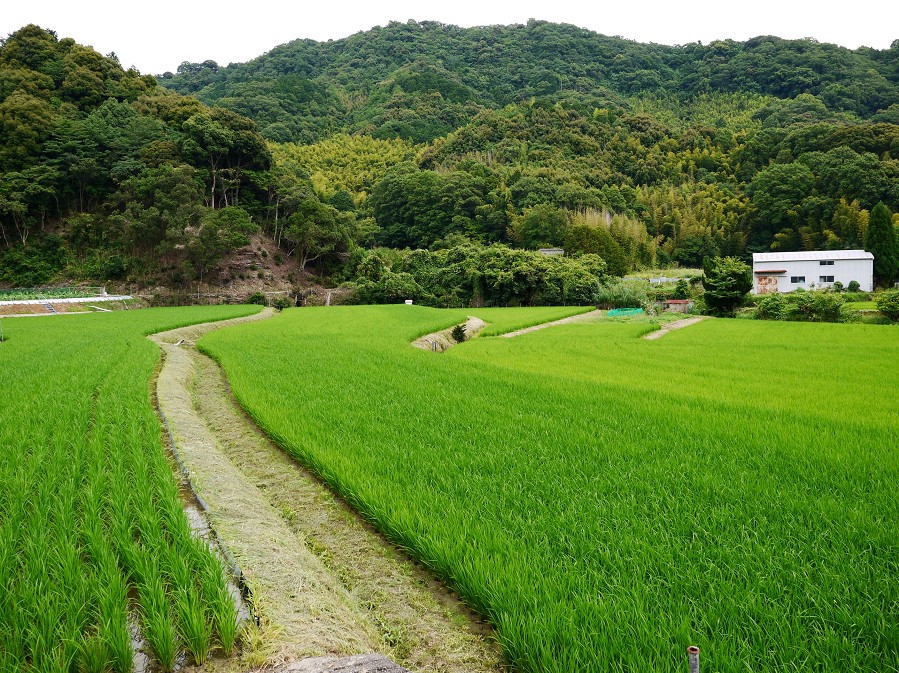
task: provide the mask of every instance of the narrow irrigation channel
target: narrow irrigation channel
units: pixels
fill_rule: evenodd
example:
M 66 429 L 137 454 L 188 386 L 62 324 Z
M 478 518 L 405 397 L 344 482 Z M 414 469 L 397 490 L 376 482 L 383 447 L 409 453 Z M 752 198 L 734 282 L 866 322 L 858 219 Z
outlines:
M 155 383 L 157 404 L 171 431 L 180 459 L 218 540 L 240 569 L 253 611 L 240 658 L 213 662 L 214 670 L 239 671 L 263 667 L 311 673 L 336 670 L 482 672 L 502 670 L 502 654 L 492 637 L 492 630 L 417 564 L 384 540 L 354 512 L 264 435 L 233 399 L 223 373 L 216 363 L 193 347 L 203 333 L 242 321 L 268 318 L 270 311 L 248 318 L 188 327 L 150 336 L 164 351 L 164 361 Z

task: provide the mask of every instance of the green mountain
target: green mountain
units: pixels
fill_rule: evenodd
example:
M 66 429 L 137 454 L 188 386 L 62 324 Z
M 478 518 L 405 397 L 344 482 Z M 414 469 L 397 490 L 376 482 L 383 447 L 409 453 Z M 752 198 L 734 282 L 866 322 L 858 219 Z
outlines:
M 186 64 L 158 79 L 122 69 L 118 62 L 36 26 L 26 26 L 0 43 L 0 283 L 20 285 L 83 279 L 175 284 L 197 280 L 223 284 L 232 279 L 219 263 L 257 231 L 266 236 L 297 279 L 310 271 L 332 282 L 361 279 L 381 284 L 398 297 L 427 286 L 429 296 L 463 296 L 436 283 L 443 271 L 422 271 L 424 257 L 396 249 L 457 250 L 446 258 L 483 256 L 470 246 L 564 247 L 569 254 L 598 254 L 612 274 L 655 265 L 699 266 L 708 255 L 747 256 L 751 251 L 860 247 L 865 244 L 869 213 L 880 202 L 896 214 L 899 202 L 899 40 L 889 50 L 847 49 L 810 40 L 790 41 L 769 37 L 673 47 L 631 42 L 564 25 L 533 21 L 525 25 L 463 29 L 431 22 L 393 24 L 327 43 L 304 40 L 288 43 L 244 65 Z
M 378 138 L 401 137 L 418 142 L 434 140 L 470 120 L 479 111 L 537 98 L 589 108 L 606 106 L 636 94 L 685 97 L 714 93 L 754 93 L 788 99 L 805 93 L 818 97 L 830 110 L 850 112 L 866 119 L 899 100 L 899 40 L 887 51 L 863 48 L 855 51 L 810 40 L 785 40 L 765 35 L 742 43 L 729 40 L 679 46 L 643 44 L 566 25 L 533 20 L 524 25 L 464 28 L 432 22 L 392 23 L 336 41 L 295 40 L 249 62 L 221 67 L 213 61 L 181 64 L 176 74 L 166 73 L 159 79 L 162 85 L 210 104 L 222 105 L 256 120 L 267 139 L 309 143 L 339 131 L 366 133 Z

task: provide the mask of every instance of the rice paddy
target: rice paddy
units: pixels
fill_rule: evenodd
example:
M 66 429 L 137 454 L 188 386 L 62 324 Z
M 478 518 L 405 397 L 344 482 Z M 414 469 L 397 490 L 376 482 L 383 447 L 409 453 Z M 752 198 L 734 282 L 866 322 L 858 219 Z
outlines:
M 637 338 L 654 327 L 645 321 L 569 324 L 511 339 L 477 338 L 440 355 L 409 348 L 410 340 L 475 315 L 492 323 L 490 334 L 532 324 L 526 309 L 443 311 L 416 306 L 307 308 L 287 311 L 271 320 L 208 334 L 200 346 L 223 363 L 237 398 L 283 447 L 313 469 L 388 536 L 422 560 L 495 625 L 510 664 L 520 671 L 683 671 L 687 645 L 700 645 L 705 669 L 723 672 L 793 670 L 899 670 L 899 454 L 895 444 L 899 420 L 899 330 L 876 326 L 713 320 L 649 341 Z
M 170 671 L 181 661 L 202 663 L 214 648 L 230 654 L 236 639 L 236 611 L 219 561 L 202 540 L 192 536 L 161 441 L 159 423 L 151 404 L 149 383 L 160 351 L 143 337 L 149 333 L 193 323 L 235 317 L 255 312 L 255 307 L 208 307 L 181 309 L 154 309 L 96 315 L 4 320 L 4 341 L 0 346 L 0 662 L 0 671 L 115 671 L 121 673 L 133 670 L 135 632 L 141 632 L 159 669 Z

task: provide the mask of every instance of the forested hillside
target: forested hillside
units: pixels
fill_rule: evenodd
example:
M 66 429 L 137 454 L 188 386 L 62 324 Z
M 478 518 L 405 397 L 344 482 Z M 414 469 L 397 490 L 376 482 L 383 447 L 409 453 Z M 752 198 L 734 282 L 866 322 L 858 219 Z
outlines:
M 899 41 L 888 52 L 863 48 L 856 51 L 813 41 L 758 37 L 743 43 L 727 40 L 677 47 L 643 44 L 566 25 L 532 20 L 526 25 L 492 26 L 465 29 L 433 22 L 392 23 L 344 39 L 322 43 L 302 39 L 280 46 L 251 62 L 221 67 L 213 61 L 181 64 L 176 74 L 165 73 L 160 80 L 167 87 L 234 110 L 256 119 L 267 139 L 309 143 L 341 130 L 364 133 L 383 138 L 398 136 L 422 143 L 442 136 L 471 119 L 479 111 L 537 98 L 555 102 L 562 101 L 589 111 L 640 93 L 687 96 L 710 93 L 752 93 L 792 99 L 804 92 L 818 97 L 831 110 L 852 112 L 865 119 L 899 101 Z
M 226 253 L 249 242 L 248 236 L 259 228 L 250 215 L 260 213 L 261 190 L 251 182 L 253 175 L 270 167 L 270 152 L 252 121 L 223 108 L 209 108 L 195 100 L 161 89 L 153 77 L 123 69 L 113 55 L 107 57 L 36 26 L 28 26 L 10 36 L 0 48 L 0 231 L 3 250 L 0 260 L 0 282 L 29 286 L 48 282 L 65 270 L 68 278 L 105 280 L 127 277 L 168 280 L 199 276 L 213 268 Z
M 602 270 L 590 256 L 575 270 L 547 269 L 542 279 L 589 272 L 617 274 L 655 265 L 699 266 L 707 255 L 747 256 L 751 251 L 863 247 L 870 210 L 880 202 L 899 211 L 899 40 L 888 50 L 850 50 L 813 41 L 768 37 L 672 47 L 611 38 L 571 26 L 532 21 L 524 25 L 464 29 L 431 22 L 394 23 L 327 44 L 298 39 L 245 64 L 187 63 L 157 79 L 122 69 L 118 62 L 33 25 L 9 35 L 0 48 L 0 283 L 27 285 L 65 278 L 173 283 L 202 279 L 225 283 L 228 275 L 215 272 L 220 260 L 257 230 L 272 238 L 282 264 L 333 282 L 354 280 L 372 302 L 426 291 L 428 297 L 494 300 L 477 282 L 461 294 L 435 280 L 457 273 L 439 265 L 461 256 L 543 269 L 536 257 L 503 252 L 509 248 L 564 247 L 569 254 L 590 253 L 603 259 Z M 422 259 L 388 249 L 453 250 L 422 272 Z M 540 286 L 494 301 L 567 294 Z

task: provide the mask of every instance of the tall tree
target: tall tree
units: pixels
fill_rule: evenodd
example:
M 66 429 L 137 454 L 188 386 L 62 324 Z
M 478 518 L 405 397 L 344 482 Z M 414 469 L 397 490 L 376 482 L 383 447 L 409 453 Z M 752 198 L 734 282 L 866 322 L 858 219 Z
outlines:
M 874 273 L 877 284 L 883 286 L 889 286 L 896 277 L 899 270 L 899 248 L 890 210 L 883 202 L 879 202 L 872 210 L 870 214 L 865 242 L 865 248 L 874 255 Z
M 347 212 L 342 212 L 331 206 L 310 198 L 301 202 L 296 211 L 287 220 L 287 226 L 283 233 L 283 239 L 293 246 L 291 254 L 295 253 L 301 271 L 305 271 L 307 264 L 328 255 L 344 255 L 349 252 L 355 237 L 355 214 Z
M 703 283 L 705 290 L 704 296 L 708 307 L 717 313 L 725 315 L 732 313 L 752 288 L 752 271 L 750 267 L 735 257 L 716 257 L 705 259 L 704 264 L 704 270 Z

